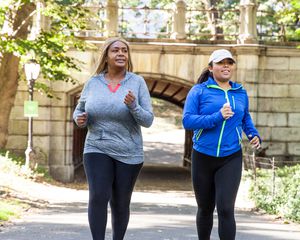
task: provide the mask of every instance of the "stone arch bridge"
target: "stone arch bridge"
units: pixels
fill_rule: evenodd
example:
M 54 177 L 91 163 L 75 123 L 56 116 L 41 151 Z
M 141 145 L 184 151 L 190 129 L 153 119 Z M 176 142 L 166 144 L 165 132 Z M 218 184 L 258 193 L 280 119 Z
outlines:
M 253 44 L 249 45 L 233 44 L 205 44 L 173 40 L 161 41 L 130 39 L 130 43 L 132 51 L 134 70 L 145 78 L 150 92 L 152 96 L 166 100 L 182 107 L 189 89 L 193 86 L 202 69 L 206 67 L 210 53 L 216 49 L 223 48 L 230 49 L 237 61 L 237 68 L 233 80 L 243 83 L 247 90 L 250 100 L 250 111 L 264 141 L 264 147 L 268 147 L 265 153 L 283 161 L 300 159 L 300 107 L 299 103 L 300 97 L 300 50 L 294 47 L 272 46 Z M 83 52 L 70 51 L 70 55 L 80 60 L 82 71 L 72 73 L 74 77 L 78 79 L 78 85 L 73 85 L 69 83 L 53 82 L 52 86 L 60 100 L 47 98 L 35 92 L 34 99 L 39 101 L 39 118 L 34 118 L 33 135 L 33 145 L 39 160 L 39 163 L 49 167 L 51 175 L 55 178 L 62 181 L 72 181 L 75 169 L 80 163 L 79 152 L 83 132 L 76 131 L 71 117 L 78 95 L 87 79 L 93 74 L 99 54 L 99 49 L 104 39 L 92 40 L 97 49 Z M 27 142 L 27 120 L 23 115 L 23 103 L 27 96 L 27 87 L 21 83 L 18 92 L 14 107 L 11 114 L 8 143 L 6 148 L 22 154 L 26 148 Z M 187 164 L 191 149 L 190 134 L 186 134 L 185 152 L 182 161 Z

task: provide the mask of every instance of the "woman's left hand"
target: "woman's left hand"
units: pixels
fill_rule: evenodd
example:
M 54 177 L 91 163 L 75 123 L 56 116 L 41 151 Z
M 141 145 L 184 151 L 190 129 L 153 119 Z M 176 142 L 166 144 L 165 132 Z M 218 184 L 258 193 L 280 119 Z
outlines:
M 260 139 L 256 136 L 252 139 L 251 138 L 250 144 L 252 145 L 252 149 L 253 148 L 259 149 L 261 147 L 260 144 Z
M 128 106 L 132 106 L 132 105 L 135 101 L 136 98 L 135 97 L 133 93 L 134 92 L 132 92 L 129 90 L 127 95 L 125 96 L 124 103 Z

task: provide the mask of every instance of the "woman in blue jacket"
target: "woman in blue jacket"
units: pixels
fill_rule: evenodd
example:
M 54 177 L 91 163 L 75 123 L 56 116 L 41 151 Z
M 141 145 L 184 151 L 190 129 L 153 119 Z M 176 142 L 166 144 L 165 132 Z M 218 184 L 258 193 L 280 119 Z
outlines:
M 183 122 L 184 128 L 194 131 L 193 141 L 192 162 L 192 176 L 193 186 L 198 207 L 196 222 L 199 240 L 209 240 L 213 224 L 213 213 L 216 205 L 219 219 L 218 230 L 220 239 L 225 240 L 235 240 L 236 228 L 234 213 L 234 209 L 235 201 L 241 177 L 242 167 L 242 152 L 241 148 L 242 140 L 242 132 L 245 132 L 253 148 L 260 148 L 261 140 L 249 113 L 249 103 L 247 94 L 243 86 L 230 80 L 233 74 L 235 61 L 230 52 L 224 49 L 220 49 L 213 52 L 209 59 L 208 68 L 203 71 L 198 80 L 198 83 L 190 90 L 185 103 L 183 115 Z

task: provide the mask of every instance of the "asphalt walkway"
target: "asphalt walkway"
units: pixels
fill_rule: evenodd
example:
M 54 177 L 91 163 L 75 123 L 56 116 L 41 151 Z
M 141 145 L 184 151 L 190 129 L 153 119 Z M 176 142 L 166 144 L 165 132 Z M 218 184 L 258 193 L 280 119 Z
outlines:
M 196 225 L 195 227 L 196 204 L 191 185 L 190 175 L 188 171 L 180 167 L 183 149 L 183 144 L 184 132 L 171 130 L 167 132 L 164 127 L 164 131 L 157 130 L 156 135 L 145 135 L 145 157 L 146 163 L 140 175 L 132 197 L 131 216 L 125 240 L 197 240 Z M 5 176 L 1 179 L 0 186 L 5 184 L 25 198 L 30 199 L 40 208 L 31 208 L 21 219 L 15 220 L 7 226 L 0 229 L 0 240 L 92 240 L 89 230 L 87 216 L 88 190 L 76 190 L 66 186 L 60 187 L 47 184 L 40 184 L 28 181 L 9 180 Z M 238 195 L 236 206 L 237 240 L 300 240 L 300 225 L 294 224 L 284 224 L 282 220 L 277 220 L 272 216 L 263 215 L 252 211 L 253 203 L 247 198 L 248 182 L 242 182 Z M 217 216 L 215 216 L 211 240 L 219 240 L 217 232 Z M 106 240 L 111 240 L 111 230 L 110 219 L 108 219 Z M 158 138 L 161 142 L 156 142 Z
M 192 191 L 190 191 L 189 175 L 187 171 L 178 167 L 168 167 L 146 166 L 141 174 L 132 198 L 131 213 L 131 218 L 125 240 L 197 240 L 195 224 L 196 205 Z M 87 190 L 77 190 L 64 187 L 60 187 L 43 184 L 39 184 L 28 181 L 24 189 L 23 196 L 33 199 L 36 199 L 36 203 L 41 205 L 40 209 L 28 212 L 22 219 L 16 220 L 11 224 L 0 231 L 0 240 L 92 240 L 89 230 L 87 220 L 87 202 L 88 194 Z M 251 211 L 251 203 L 244 200 L 244 196 L 245 182 L 240 189 L 237 205 L 236 213 L 237 227 L 237 240 L 300 240 L 300 229 L 299 225 L 293 224 L 284 224 L 280 221 L 277 221 L 272 217 L 255 213 Z M 212 236 L 212 240 L 218 240 L 217 229 L 216 215 L 214 225 Z M 111 227 L 109 218 L 107 232 L 107 240 L 111 239 Z M 20 186 L 12 185 L 13 188 L 20 188 Z

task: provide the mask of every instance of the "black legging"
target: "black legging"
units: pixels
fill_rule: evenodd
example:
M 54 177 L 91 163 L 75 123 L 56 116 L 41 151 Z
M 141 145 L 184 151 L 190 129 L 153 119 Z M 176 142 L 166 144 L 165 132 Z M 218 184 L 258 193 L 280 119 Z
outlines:
M 89 187 L 89 194 L 88 217 L 93 240 L 104 240 L 107 220 L 107 213 L 108 201 L 110 204 L 112 217 L 112 228 L 113 240 L 123 240 L 129 220 L 131 195 L 138 175 L 141 169 L 143 164 L 132 165 L 123 163 L 112 158 L 104 154 L 98 153 L 88 153 L 84 155 L 84 165 Z
M 234 215 L 234 207 L 237 193 L 240 182 L 242 169 L 242 152 L 241 150 L 229 156 L 223 157 L 214 157 L 203 154 L 193 150 L 192 155 L 192 176 L 193 186 L 198 207 L 196 222 L 197 223 L 198 239 L 201 240 L 209 240 L 213 224 L 213 213 L 216 205 L 217 206 L 218 218 L 218 232 L 221 240 L 235 240 L 236 226 Z

